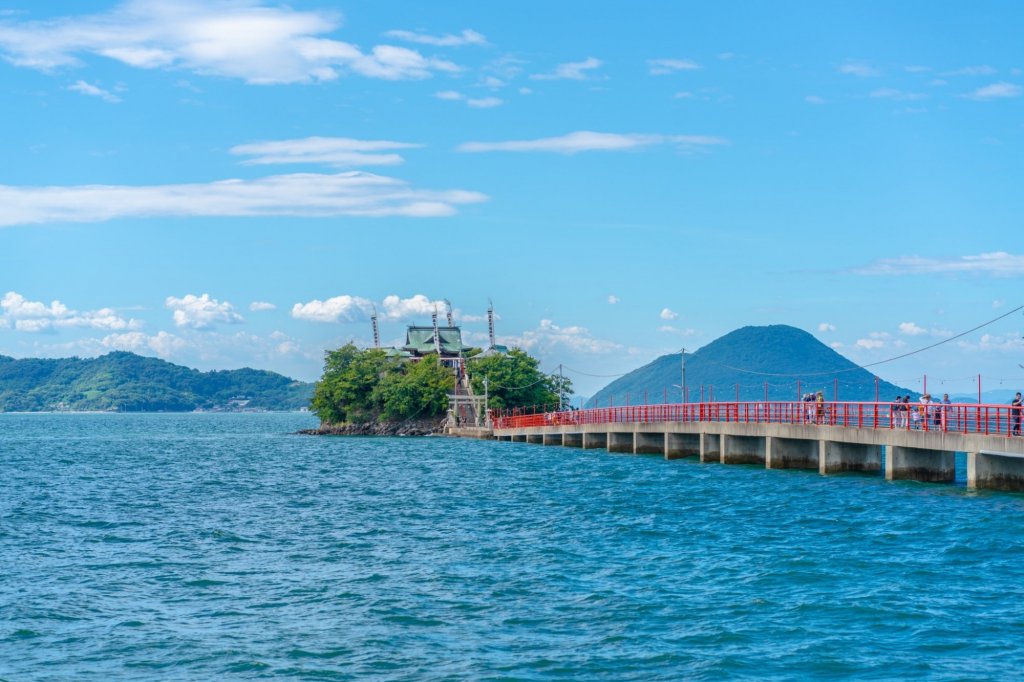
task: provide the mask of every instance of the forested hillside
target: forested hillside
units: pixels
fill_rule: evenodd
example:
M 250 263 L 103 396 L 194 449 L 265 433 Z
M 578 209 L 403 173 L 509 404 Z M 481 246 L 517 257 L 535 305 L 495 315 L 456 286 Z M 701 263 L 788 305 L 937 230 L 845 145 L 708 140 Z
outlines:
M 129 352 L 113 352 L 97 358 L 21 359 L 0 356 L 0 411 L 91 410 L 132 411 L 191 411 L 197 409 L 241 409 L 292 410 L 307 407 L 312 393 L 312 386 L 269 371 L 246 369 L 202 372 L 154 358 L 140 356 Z

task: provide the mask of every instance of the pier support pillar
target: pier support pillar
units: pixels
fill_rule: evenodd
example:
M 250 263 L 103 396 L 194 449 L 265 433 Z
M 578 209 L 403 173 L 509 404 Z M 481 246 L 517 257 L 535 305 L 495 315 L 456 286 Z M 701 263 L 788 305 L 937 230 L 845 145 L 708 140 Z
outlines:
M 634 451 L 634 434 L 631 432 L 609 432 L 607 450 L 612 453 L 625 453 L 632 454 Z
M 765 463 L 767 469 L 808 469 L 815 470 L 819 469 L 819 442 L 814 440 L 773 437 L 768 437 L 765 449 Z
M 991 453 L 977 452 L 967 452 L 967 487 L 971 489 L 988 489 L 1006 491 L 1024 491 L 1024 457 Z
M 608 441 L 608 434 L 603 432 L 584 432 L 582 444 L 583 449 L 603 449 L 607 447 Z
M 700 440 L 700 434 L 683 434 L 666 432 L 665 455 L 665 459 L 675 459 L 687 457 L 700 456 L 701 449 Z
M 583 446 L 583 433 L 563 433 L 563 446 L 567 447 L 582 448 Z
M 634 454 L 664 454 L 666 450 L 665 445 L 666 434 L 662 433 L 658 433 L 636 432 L 634 440 Z
M 554 445 L 561 446 L 563 443 L 563 433 L 544 433 L 542 437 L 542 445 Z
M 845 472 L 880 472 L 882 467 L 882 446 L 866 444 L 820 440 L 819 473 L 826 474 Z
M 527 434 L 526 438 L 526 442 L 532 444 L 543 444 L 544 434 Z
M 520 442 L 524 443 L 527 442 L 527 436 L 524 434 L 512 434 L 511 438 L 513 442 Z
M 718 434 L 700 433 L 700 461 L 703 463 L 715 462 L 716 463 L 721 462 L 722 443 L 722 436 Z
M 731 464 L 755 464 L 764 465 L 766 460 L 766 438 L 761 436 L 743 436 L 723 435 L 721 446 L 721 462 Z
M 925 482 L 953 482 L 955 478 L 955 453 L 951 451 L 931 450 L 931 449 L 895 446 L 887 446 L 885 469 L 885 480 L 911 480 Z

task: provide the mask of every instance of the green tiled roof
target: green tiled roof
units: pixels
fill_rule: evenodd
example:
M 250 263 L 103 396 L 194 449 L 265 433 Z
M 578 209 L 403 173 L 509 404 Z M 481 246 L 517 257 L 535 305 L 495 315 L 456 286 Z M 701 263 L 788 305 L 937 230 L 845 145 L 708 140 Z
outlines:
M 420 327 L 410 326 L 407 330 L 407 336 L 406 343 L 403 349 L 418 354 L 425 354 L 435 352 L 434 333 L 433 327 Z M 469 348 L 462 345 L 461 331 L 459 327 L 438 327 L 442 354 L 449 354 L 456 355 Z

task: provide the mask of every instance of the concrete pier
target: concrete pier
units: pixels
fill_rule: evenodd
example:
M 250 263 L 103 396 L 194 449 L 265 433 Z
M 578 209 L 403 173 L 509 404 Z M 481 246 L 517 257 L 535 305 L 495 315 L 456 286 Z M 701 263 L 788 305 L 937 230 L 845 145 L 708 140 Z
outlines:
M 613 453 L 660 454 L 667 459 L 698 457 L 701 462 L 757 464 L 772 469 L 815 469 L 822 475 L 850 472 L 883 475 L 888 481 L 905 480 L 946 483 L 955 481 L 955 452 L 968 452 L 968 486 L 972 488 L 1017 491 L 1024 491 L 1024 438 L 1009 437 L 1005 434 L 851 426 L 794 422 L 721 421 L 713 417 L 703 421 L 648 421 L 550 424 L 493 429 L 496 440 L 591 449 L 606 449 Z
M 886 453 L 885 472 L 885 480 L 909 480 L 927 482 L 953 482 L 955 478 L 955 452 L 912 447 L 889 446 Z

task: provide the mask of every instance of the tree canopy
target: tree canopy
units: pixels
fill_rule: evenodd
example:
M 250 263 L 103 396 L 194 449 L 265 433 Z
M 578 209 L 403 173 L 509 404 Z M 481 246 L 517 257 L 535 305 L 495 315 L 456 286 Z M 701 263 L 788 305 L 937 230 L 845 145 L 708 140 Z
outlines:
M 326 353 L 323 377 L 315 385 L 311 408 L 324 423 L 337 424 L 438 417 L 443 416 L 448 408 L 448 396 L 455 388 L 455 372 L 438 362 L 437 355 L 430 354 L 417 361 L 403 360 L 378 349 L 361 350 L 351 343 Z M 569 380 L 541 373 L 539 361 L 517 348 L 506 355 L 482 355 L 475 349 L 468 354 L 466 370 L 475 394 L 483 396 L 487 378 L 491 409 L 540 405 L 557 405 L 560 390 L 564 396 L 572 390 Z

